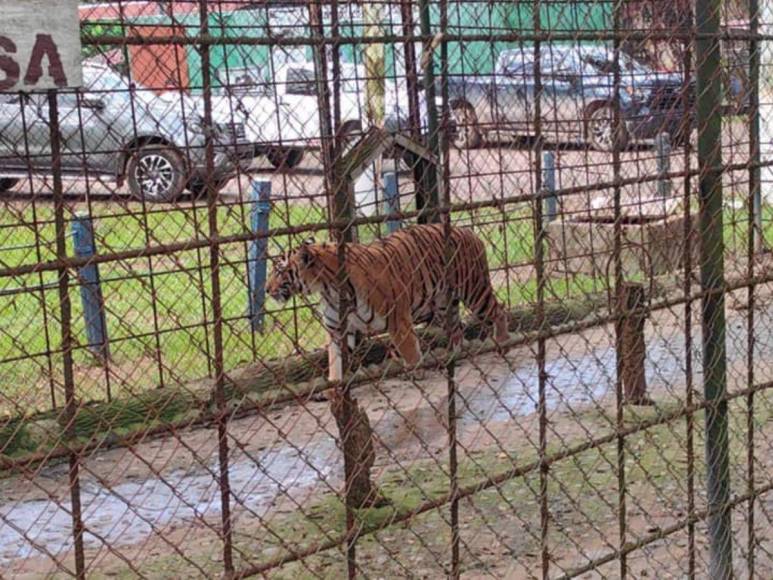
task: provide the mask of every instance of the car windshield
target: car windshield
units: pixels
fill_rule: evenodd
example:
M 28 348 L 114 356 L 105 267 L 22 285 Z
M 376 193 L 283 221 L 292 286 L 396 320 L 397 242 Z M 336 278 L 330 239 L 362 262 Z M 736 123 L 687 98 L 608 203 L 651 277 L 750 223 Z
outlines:
M 286 93 L 297 95 L 316 95 L 316 85 L 314 71 L 310 69 L 302 68 L 290 68 L 287 72 L 287 82 Z
M 83 69 L 83 77 L 84 85 L 89 91 L 96 92 L 108 92 L 112 93 L 119 92 L 128 92 L 130 88 L 128 81 L 112 70 L 105 68 L 93 68 L 87 67 Z
M 223 69 L 219 70 L 217 74 L 218 79 L 223 87 L 236 94 L 243 94 L 247 93 L 267 96 L 272 94 L 271 87 L 264 79 L 259 68 L 255 67 L 251 68 L 231 68 L 227 70 Z

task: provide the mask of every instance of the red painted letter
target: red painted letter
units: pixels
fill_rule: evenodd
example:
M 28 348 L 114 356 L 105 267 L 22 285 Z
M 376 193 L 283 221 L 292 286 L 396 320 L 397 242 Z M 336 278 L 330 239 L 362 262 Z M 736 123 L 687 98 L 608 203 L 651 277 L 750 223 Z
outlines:
M 35 85 L 39 80 L 43 73 L 42 61 L 45 56 L 48 60 L 48 75 L 54 80 L 54 84 L 59 87 L 67 86 L 67 81 L 59 53 L 57 48 L 51 36 L 47 34 L 37 34 L 35 43 L 32 52 L 24 80 L 25 85 Z
M 0 82 L 0 91 L 8 90 L 15 86 L 18 81 L 20 73 L 19 65 L 10 57 L 6 55 L 0 55 L 0 70 L 6 75 Z M 0 47 L 6 52 L 12 54 L 16 52 L 17 48 L 13 41 L 6 37 L 0 35 Z

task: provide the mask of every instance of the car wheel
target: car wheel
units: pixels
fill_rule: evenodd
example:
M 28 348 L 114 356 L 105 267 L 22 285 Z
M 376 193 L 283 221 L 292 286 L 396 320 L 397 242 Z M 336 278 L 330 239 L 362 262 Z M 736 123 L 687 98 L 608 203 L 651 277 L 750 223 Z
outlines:
M 197 199 L 206 197 L 208 191 L 207 188 L 208 183 L 205 179 L 199 178 L 194 178 L 190 180 L 186 186 L 187 190 Z M 215 193 L 220 192 L 231 179 L 233 177 L 223 177 L 213 180 L 212 186 L 214 189 Z
M 167 202 L 172 201 L 179 197 L 186 183 L 185 178 L 185 164 L 180 154 L 170 147 L 159 145 L 145 145 L 132 154 L 127 165 L 127 177 L 130 191 L 135 198 L 153 202 Z
M 616 150 L 622 150 L 627 147 L 629 138 L 627 131 L 622 121 L 615 136 L 614 116 L 615 112 L 614 107 L 610 105 L 602 105 L 593 109 L 588 116 L 586 123 L 586 137 L 591 146 L 596 150 L 609 152 Z
M 297 167 L 301 162 L 304 156 L 304 151 L 300 149 L 273 149 L 267 153 L 267 157 L 270 163 L 277 169 L 291 169 Z
M 0 192 L 5 192 L 9 190 L 15 186 L 20 180 L 13 178 L 0 178 Z
M 469 149 L 479 147 L 482 141 L 481 131 L 480 130 L 476 113 L 472 106 L 467 103 L 457 103 L 451 107 L 451 115 L 454 129 L 453 132 L 453 142 L 456 147 L 462 149 Z

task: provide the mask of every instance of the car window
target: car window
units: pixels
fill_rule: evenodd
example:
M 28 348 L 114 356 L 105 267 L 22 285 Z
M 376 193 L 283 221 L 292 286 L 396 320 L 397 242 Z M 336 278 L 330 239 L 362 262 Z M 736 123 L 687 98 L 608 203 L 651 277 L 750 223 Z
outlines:
M 131 89 L 128 81 L 115 72 L 109 69 L 98 69 L 84 68 L 83 74 L 84 88 L 91 92 L 103 92 L 108 93 L 123 92 L 127 92 Z
M 314 71 L 306 68 L 291 68 L 287 70 L 286 84 L 286 94 L 303 95 L 316 95 L 316 84 Z
M 523 50 L 510 50 L 503 52 L 500 56 L 499 68 L 506 74 L 516 76 L 522 76 L 530 74 L 533 69 L 533 51 L 525 49 Z
M 576 76 L 578 71 L 573 54 L 563 48 L 543 47 L 541 51 L 541 64 L 540 68 L 542 76 L 567 77 Z M 525 48 L 521 50 L 512 50 L 502 54 L 500 61 L 501 70 L 510 75 L 519 77 L 526 76 L 534 76 L 534 54 L 532 49 Z
M 217 71 L 216 75 L 220 83 L 223 87 L 227 87 L 230 92 L 236 95 L 248 94 L 262 96 L 271 96 L 273 92 L 271 85 L 266 82 L 260 68 L 256 67 L 249 68 L 234 68 L 228 69 L 222 68 Z
M 543 75 L 550 76 L 570 76 L 576 73 L 576 69 L 572 52 L 564 49 L 558 49 L 551 47 L 543 47 L 541 54 L 541 70 Z
M 584 54 L 581 58 L 582 62 L 592 68 L 595 72 L 606 75 L 610 75 L 615 74 L 616 68 L 614 54 L 610 52 Z M 645 71 L 643 66 L 628 55 L 621 53 L 619 57 L 620 71 L 621 74 L 626 72 L 633 73 L 641 73 Z

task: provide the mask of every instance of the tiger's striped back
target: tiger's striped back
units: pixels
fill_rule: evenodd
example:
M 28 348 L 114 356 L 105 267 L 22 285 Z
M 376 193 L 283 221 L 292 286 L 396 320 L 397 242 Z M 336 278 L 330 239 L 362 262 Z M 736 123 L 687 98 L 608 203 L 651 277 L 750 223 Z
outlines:
M 345 261 L 347 289 L 354 298 L 353 307 L 344 322 L 340 318 L 337 274 L 338 258 L 335 245 L 307 243 L 292 252 L 282 266 L 274 271 L 268 283 L 268 291 L 273 297 L 287 299 L 294 293 L 320 293 L 325 325 L 332 334 L 360 332 L 368 333 L 389 332 L 396 343 L 417 342 L 413 328 L 414 324 L 432 321 L 443 321 L 448 308 L 453 309 L 454 319 L 458 325 L 458 305 L 461 301 L 477 318 L 495 327 L 495 340 L 504 341 L 507 337 L 506 313 L 496 299 L 491 285 L 484 243 L 470 229 L 450 227 L 450 238 L 446 244 L 443 225 L 433 224 L 408 227 L 372 244 L 347 244 Z M 395 344 L 405 359 L 404 349 Z

